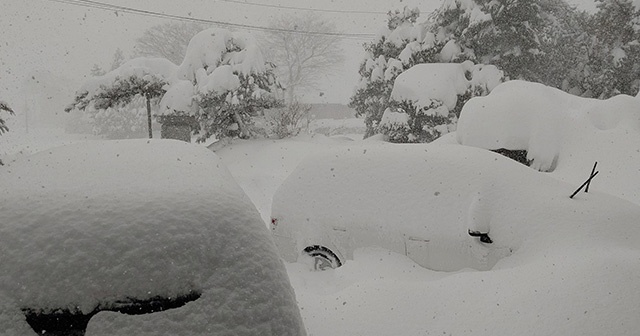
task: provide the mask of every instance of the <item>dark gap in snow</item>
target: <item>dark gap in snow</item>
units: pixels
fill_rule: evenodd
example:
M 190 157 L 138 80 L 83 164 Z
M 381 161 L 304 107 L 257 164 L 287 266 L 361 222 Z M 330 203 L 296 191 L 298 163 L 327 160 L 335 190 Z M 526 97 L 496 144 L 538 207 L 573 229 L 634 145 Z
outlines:
M 159 296 L 143 300 L 133 298 L 129 298 L 98 306 L 91 312 L 87 314 L 83 314 L 79 312 L 60 309 L 49 311 L 38 309 L 29 308 L 23 309 L 27 322 L 37 334 L 43 334 L 55 336 L 84 336 L 90 319 L 96 314 L 101 311 L 112 311 L 130 315 L 137 315 L 154 313 L 181 307 L 188 303 L 200 299 L 201 293 L 193 291 L 190 293 L 173 298 L 168 298 Z
M 189 292 L 191 293 L 175 298 L 155 297 L 150 299 L 144 300 L 130 299 L 122 301 L 117 301 L 110 307 L 106 307 L 99 310 L 103 310 L 114 311 L 129 315 L 135 315 L 148 314 L 181 307 L 190 302 L 197 300 L 202 294 L 198 292 Z
M 58 310 L 50 313 L 43 313 L 30 309 L 23 309 L 27 322 L 36 333 L 57 336 L 85 336 L 86 328 L 90 319 L 97 312 L 93 312 L 87 315 Z
M 528 154 L 527 150 L 511 150 L 503 148 L 499 148 L 501 149 L 496 149 L 492 150 L 492 151 L 512 159 L 523 164 L 530 167 L 531 161 L 526 159 Z

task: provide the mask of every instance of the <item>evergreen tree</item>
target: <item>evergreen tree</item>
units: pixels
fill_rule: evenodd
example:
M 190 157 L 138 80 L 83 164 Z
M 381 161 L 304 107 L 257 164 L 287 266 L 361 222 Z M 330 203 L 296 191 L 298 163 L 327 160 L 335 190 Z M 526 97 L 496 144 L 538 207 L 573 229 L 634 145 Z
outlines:
M 620 93 L 631 95 L 636 95 L 638 91 L 640 75 L 640 47 L 638 26 L 640 22 L 640 13 L 631 0 L 598 0 L 598 11 L 593 15 L 590 25 L 593 41 L 591 48 L 589 63 L 592 74 L 587 80 L 587 87 L 590 91 L 591 96 L 601 98 L 607 98 Z
M 166 98 L 162 100 L 160 114 L 167 116 L 193 115 L 199 125 L 194 131 L 198 136 L 197 141 L 202 142 L 214 136 L 219 139 L 238 137 L 247 138 L 254 135 L 253 120 L 263 109 L 275 106 L 277 102 L 271 93 L 278 87 L 272 64 L 265 61 L 255 38 L 248 33 L 232 32 L 225 29 L 211 28 L 196 34 L 189 43 L 185 58 L 177 72 L 178 81 L 169 86 Z M 189 105 L 185 106 L 185 101 L 191 101 Z
M 365 117 L 366 130 L 365 137 L 374 135 L 385 111 L 390 105 L 390 97 L 394 81 L 399 74 L 416 64 L 439 61 L 439 50 L 447 42 L 437 39 L 435 35 L 428 33 L 425 26 L 416 22 L 420 14 L 418 8 L 410 9 L 405 7 L 403 11 L 388 12 L 387 25 L 386 29 L 377 41 L 363 44 L 367 55 L 359 67 L 360 83 L 354 94 L 350 99 L 349 106 L 356 110 L 356 115 Z
M 118 68 L 85 84 L 88 88 L 84 88 L 77 92 L 73 103 L 64 110 L 68 112 L 74 109 L 85 111 L 88 109 L 93 112 L 94 126 L 98 125 L 97 134 L 106 134 L 110 137 L 127 137 L 131 130 L 135 132 L 135 122 L 131 122 L 130 118 L 140 120 L 138 109 L 133 110 L 124 108 L 134 103 L 142 101 L 146 104 L 148 137 L 153 138 L 152 130 L 151 106 L 157 104 L 165 92 L 165 86 L 169 83 L 167 74 L 156 73 L 152 70 L 158 66 L 150 66 L 146 63 L 160 63 L 169 69 L 176 66 L 165 60 L 139 58 L 129 61 Z
M 213 90 L 199 93 L 196 97 L 196 102 L 199 107 L 195 115 L 196 119 L 200 124 L 195 133 L 199 135 L 197 142 L 203 142 L 213 136 L 219 139 L 236 137 L 243 138 L 253 137 L 253 118 L 264 109 L 278 106 L 280 104 L 268 94 L 275 89 L 276 82 L 273 69 L 269 68 L 262 72 L 246 74 L 240 73 L 233 74 L 239 78 L 238 86 L 229 90 Z
M 521 79 L 538 82 L 564 90 L 571 93 L 587 97 L 606 98 L 619 93 L 635 95 L 638 89 L 638 58 L 639 52 L 637 27 L 639 22 L 638 13 L 631 0 L 599 0 L 599 11 L 593 15 L 577 10 L 563 0 L 447 0 L 433 18 L 431 26 L 433 31 L 456 41 L 462 51 L 466 49 L 476 63 L 499 65 L 509 79 Z

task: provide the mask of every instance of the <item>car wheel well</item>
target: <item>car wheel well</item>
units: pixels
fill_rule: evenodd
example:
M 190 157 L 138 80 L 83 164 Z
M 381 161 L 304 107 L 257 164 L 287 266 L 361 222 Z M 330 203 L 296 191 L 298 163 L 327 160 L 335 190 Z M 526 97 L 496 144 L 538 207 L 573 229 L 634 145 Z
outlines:
M 312 245 L 304 248 L 303 253 L 312 256 L 321 256 L 329 260 L 333 264 L 335 265 L 334 269 L 335 268 L 342 266 L 342 262 L 338 256 L 330 249 L 324 246 L 320 245 Z

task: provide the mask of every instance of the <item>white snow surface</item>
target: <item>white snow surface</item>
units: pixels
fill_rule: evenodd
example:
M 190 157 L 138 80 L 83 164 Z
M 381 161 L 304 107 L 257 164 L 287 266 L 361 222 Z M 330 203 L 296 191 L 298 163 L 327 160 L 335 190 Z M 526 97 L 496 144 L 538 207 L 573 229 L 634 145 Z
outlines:
M 552 171 L 554 177 L 579 185 L 588 178 L 593 164 L 597 161 L 600 172 L 591 185 L 595 190 L 600 190 L 640 204 L 640 184 L 631 182 L 637 180 L 640 173 L 640 98 L 623 95 L 619 95 L 606 100 L 601 100 L 578 97 L 541 84 L 521 81 L 509 81 L 498 86 L 488 96 L 472 98 L 463 108 L 457 128 L 457 139 L 460 144 L 490 149 L 502 148 L 528 150 L 528 160 L 533 160 L 532 167 L 544 171 Z
M 303 335 L 304 331 L 292 288 L 260 215 L 219 158 L 206 148 L 173 140 L 127 140 L 123 141 L 89 141 L 51 149 L 15 160 L 0 169 L 0 319 L 4 331 L 0 335 L 32 335 L 20 310 L 26 308 L 48 311 L 59 309 L 89 313 L 97 307 L 107 308 L 117 300 L 181 296 L 193 291 L 203 294 L 199 299 L 179 308 L 152 314 L 132 316 L 102 311 L 91 319 L 86 335 Z
M 192 114 L 196 108 L 196 105 L 194 104 L 195 88 L 192 82 L 188 80 L 178 80 L 168 87 L 160 102 L 160 106 L 159 115 L 164 115 L 179 112 L 190 114 Z

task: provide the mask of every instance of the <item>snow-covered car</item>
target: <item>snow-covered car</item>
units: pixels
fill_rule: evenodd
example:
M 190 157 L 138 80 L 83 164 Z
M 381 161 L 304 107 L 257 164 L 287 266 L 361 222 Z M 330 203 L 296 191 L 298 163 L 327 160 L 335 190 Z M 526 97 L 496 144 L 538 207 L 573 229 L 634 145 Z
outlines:
M 0 169 L 0 326 L 3 335 L 76 335 L 119 335 L 304 335 L 305 331 L 288 277 L 267 229 L 254 206 L 233 179 L 219 158 L 204 147 L 173 140 L 125 140 L 88 142 L 54 148 L 7 164 Z
M 419 264 L 432 270 L 453 271 L 467 268 L 490 270 L 498 261 L 517 250 L 525 237 L 535 233 L 542 224 L 535 219 L 553 216 L 551 220 L 574 222 L 573 213 L 580 210 L 581 204 L 569 198 L 574 186 L 560 182 L 501 155 L 481 149 L 451 144 L 403 145 L 374 141 L 364 141 L 360 143 L 308 156 L 284 182 L 275 194 L 272 209 L 271 230 L 282 257 L 291 263 L 306 255 L 311 255 L 315 269 L 336 268 L 352 257 L 355 249 L 374 246 L 406 255 Z

